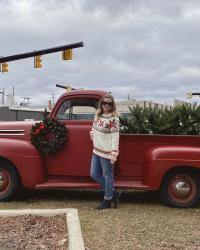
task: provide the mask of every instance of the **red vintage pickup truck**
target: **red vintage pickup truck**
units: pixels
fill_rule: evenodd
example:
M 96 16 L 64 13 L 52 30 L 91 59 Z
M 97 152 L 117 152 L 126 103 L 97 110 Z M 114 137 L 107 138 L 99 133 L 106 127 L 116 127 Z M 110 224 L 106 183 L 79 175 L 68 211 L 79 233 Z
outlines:
M 50 118 L 55 118 L 65 125 L 68 129 L 68 139 L 64 147 L 55 153 L 47 155 L 40 154 L 30 140 L 30 131 L 34 122 L 4 122 L 0 123 L 0 201 L 5 201 L 13 198 L 20 186 L 29 189 L 97 189 L 101 187 L 93 181 L 90 176 L 90 163 L 92 152 L 92 143 L 89 137 L 89 133 L 97 106 L 100 99 L 105 93 L 104 91 L 86 90 L 73 90 L 63 94 L 58 100 L 54 108 L 50 114 Z M 114 169 L 115 179 L 115 186 L 117 189 L 128 190 L 134 189 L 141 190 L 159 190 L 162 200 L 169 205 L 182 208 L 194 206 L 199 200 L 200 196 L 200 138 L 197 136 L 184 136 L 129 134 L 120 134 L 120 149 L 119 158 Z

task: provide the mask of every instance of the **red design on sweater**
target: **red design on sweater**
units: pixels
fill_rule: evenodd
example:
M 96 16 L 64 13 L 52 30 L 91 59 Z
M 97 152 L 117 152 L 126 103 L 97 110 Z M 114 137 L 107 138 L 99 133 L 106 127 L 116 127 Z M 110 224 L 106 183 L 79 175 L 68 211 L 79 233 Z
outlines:
M 105 128 L 110 129 L 114 128 L 112 127 L 116 128 L 117 127 L 117 123 L 115 119 L 114 119 L 111 121 L 110 119 L 108 123 L 106 123 Z
M 104 125 L 105 121 L 100 120 L 97 122 L 97 126 L 104 127 Z

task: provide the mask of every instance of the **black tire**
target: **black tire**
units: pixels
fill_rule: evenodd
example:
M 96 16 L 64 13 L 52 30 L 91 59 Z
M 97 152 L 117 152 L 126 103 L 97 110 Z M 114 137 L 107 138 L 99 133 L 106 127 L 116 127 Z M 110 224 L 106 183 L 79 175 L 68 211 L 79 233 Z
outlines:
M 183 170 L 175 170 L 177 171 L 172 171 L 165 176 L 161 186 L 160 193 L 161 198 L 163 202 L 172 207 L 182 208 L 186 208 L 195 206 L 199 200 L 200 198 L 200 182 L 199 177 L 195 171 Z
M 20 180 L 19 175 L 17 171 L 14 166 L 10 163 L 4 160 L 1 160 L 0 163 L 0 201 L 8 201 L 13 199 L 20 186 Z

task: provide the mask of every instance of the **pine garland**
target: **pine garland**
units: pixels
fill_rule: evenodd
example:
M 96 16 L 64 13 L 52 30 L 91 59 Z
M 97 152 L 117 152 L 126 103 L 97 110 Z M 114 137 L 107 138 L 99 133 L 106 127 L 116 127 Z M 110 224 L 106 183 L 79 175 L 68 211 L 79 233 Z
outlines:
M 34 125 L 32 126 L 31 133 L 31 141 L 32 143 L 39 151 L 40 152 L 44 154 L 48 154 L 53 153 L 61 149 L 67 140 L 67 136 L 68 132 L 67 128 L 61 123 L 55 119 L 51 119 L 47 117 L 47 111 L 45 110 L 44 114 L 44 118 L 42 122 L 38 122 Z
M 120 116 L 120 125 L 122 133 L 145 134 L 155 134 L 178 135 L 200 135 L 200 106 L 196 104 L 184 104 L 179 106 L 171 107 L 173 108 L 163 110 L 154 108 L 146 108 L 148 107 L 143 108 L 139 106 L 133 107 L 129 107 L 130 111 L 129 116 Z

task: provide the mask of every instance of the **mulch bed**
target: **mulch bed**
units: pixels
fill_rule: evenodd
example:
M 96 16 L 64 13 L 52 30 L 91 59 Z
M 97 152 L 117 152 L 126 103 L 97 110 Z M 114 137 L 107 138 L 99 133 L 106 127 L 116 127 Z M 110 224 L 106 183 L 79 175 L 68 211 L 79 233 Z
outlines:
M 50 217 L 35 215 L 21 215 L 23 216 L 5 217 L 0 217 L 0 243 L 1 249 L 33 249 L 31 250 L 40 249 L 45 249 L 43 250 L 49 249 L 60 250 L 67 249 L 68 244 L 68 240 L 66 220 L 66 216 L 62 215 L 48 216 Z

